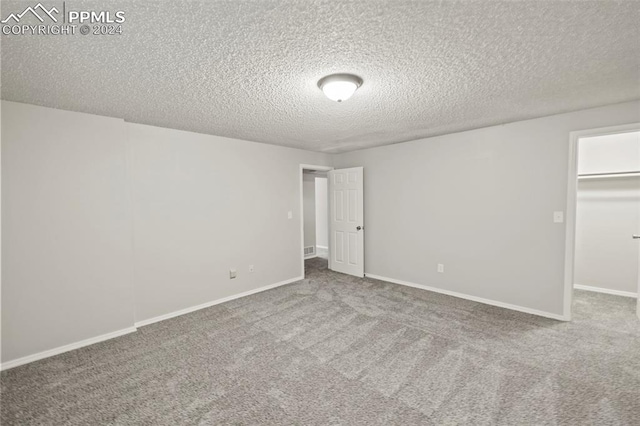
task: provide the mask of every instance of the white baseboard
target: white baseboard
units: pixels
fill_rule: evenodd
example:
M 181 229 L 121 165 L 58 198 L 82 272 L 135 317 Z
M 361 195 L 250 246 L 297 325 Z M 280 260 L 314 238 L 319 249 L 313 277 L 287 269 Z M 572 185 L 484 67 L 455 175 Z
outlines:
M 637 298 L 638 294 L 636 293 L 624 291 L 608 289 L 604 288 L 574 284 L 574 288 L 576 289 L 595 292 L 613 295 L 626 297 Z
M 87 346 L 117 337 L 134 332 L 140 327 L 202 309 L 222 303 L 264 291 L 304 279 L 305 278 L 301 276 L 256 289 L 223 298 L 156 317 L 149 319 L 140 321 L 135 323 L 135 327 L 130 327 L 63 346 L 3 363 L 0 366 L 0 371 L 5 370 L 36 361 Z
M 328 248 L 329 247 L 325 246 L 316 245 L 316 248 L 321 249 L 328 250 Z
M 318 257 L 318 255 L 316 254 L 312 254 L 314 255 L 305 256 L 304 259 L 305 260 L 306 260 Z
M 390 278 L 380 276 L 367 273 L 364 273 L 366 277 L 378 280 L 434 292 L 460 298 L 489 305 L 544 317 L 562 321 L 570 321 L 565 316 L 537 310 L 483 298 L 428 286 Z
M 141 327 L 186 314 L 202 309 L 254 294 L 268 290 L 304 279 L 303 275 L 291 279 L 285 280 L 280 282 L 255 289 L 234 295 L 201 304 L 183 309 L 159 316 L 144 320 L 139 321 L 135 323 L 135 327 Z
M 123 329 L 84 340 L 66 345 L 56 348 L 20 358 L 10 361 L 2 363 L 0 367 L 2 371 L 22 365 L 60 354 L 87 346 L 114 338 L 131 333 L 136 331 L 136 327 L 129 327 L 124 329 Z

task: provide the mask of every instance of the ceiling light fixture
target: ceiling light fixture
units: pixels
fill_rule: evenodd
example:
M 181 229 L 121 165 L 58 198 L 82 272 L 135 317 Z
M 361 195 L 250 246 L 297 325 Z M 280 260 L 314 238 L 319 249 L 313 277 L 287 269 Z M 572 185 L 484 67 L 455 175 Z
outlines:
M 350 98 L 358 88 L 362 85 L 363 81 L 360 77 L 350 74 L 334 74 L 332 75 L 326 76 L 318 81 L 318 86 L 328 98 L 334 101 L 341 102 Z

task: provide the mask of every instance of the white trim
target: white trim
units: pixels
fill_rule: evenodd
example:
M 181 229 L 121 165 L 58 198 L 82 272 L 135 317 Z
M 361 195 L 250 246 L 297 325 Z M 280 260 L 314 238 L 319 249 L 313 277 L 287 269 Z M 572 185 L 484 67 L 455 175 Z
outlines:
M 305 256 L 304 259 L 305 260 L 313 259 L 314 258 L 318 257 L 318 255 L 316 254 L 312 254 L 314 255 Z
M 302 280 L 304 276 L 301 276 L 286 280 L 252 290 L 215 300 L 169 313 L 148 319 L 139 321 L 135 323 L 136 328 L 145 326 L 168 319 L 183 315 L 219 304 L 261 292 L 298 281 Z
M 367 273 L 365 273 L 365 277 L 411 287 L 443 294 L 468 300 L 494 306 L 521 312 L 563 321 L 568 321 L 569 319 L 564 316 L 547 312 L 496 301 L 479 297 L 464 294 L 456 292 L 423 285 L 395 279 L 389 278 Z
M 0 367 L 2 371 L 60 354 L 84 347 L 134 332 L 136 331 L 136 327 L 129 327 L 120 330 L 94 337 L 73 343 L 20 358 L 10 361 L 2 363 Z
M 305 268 L 304 263 L 305 259 L 304 252 L 304 219 L 303 214 L 304 210 L 303 205 L 303 199 L 304 195 L 303 190 L 303 181 L 304 177 L 303 174 L 304 170 L 326 171 L 327 172 L 335 168 L 331 166 L 324 166 L 304 164 L 299 164 L 299 210 L 300 232 L 301 256 L 300 260 L 302 280 L 305 275 Z
M 577 194 L 577 185 L 578 175 L 577 170 L 579 143 L 579 138 L 600 136 L 632 132 L 640 130 L 640 121 L 636 123 L 570 132 L 569 145 L 567 191 L 566 212 L 565 217 L 566 221 L 565 236 L 565 252 L 564 293 L 563 316 L 570 320 L 571 316 L 572 299 L 574 283 L 574 266 L 576 222 Z M 637 309 L 640 315 L 640 302 Z
M 626 297 L 637 298 L 638 294 L 633 292 L 609 289 L 605 288 L 589 286 L 577 284 L 574 284 L 574 289 L 582 290 L 601 293 L 619 296 Z
M 627 172 L 623 172 L 601 173 L 588 174 L 582 175 L 578 174 L 578 180 L 585 180 L 606 179 L 614 179 L 630 177 L 636 177 L 640 176 L 640 172 L 636 171 L 629 171 Z
M 324 248 L 321 246 L 316 246 L 316 253 L 317 257 L 323 257 L 329 260 L 329 255 L 328 257 L 329 252 L 328 248 Z
M 245 292 L 219 299 L 199 305 L 187 308 L 149 319 L 136 322 L 134 327 L 130 327 L 63 346 L 6 362 L 0 365 L 0 371 L 2 371 L 70 351 L 114 338 L 137 331 L 137 328 L 189 313 L 212 306 L 257 293 L 302 280 L 304 276 L 300 276 Z

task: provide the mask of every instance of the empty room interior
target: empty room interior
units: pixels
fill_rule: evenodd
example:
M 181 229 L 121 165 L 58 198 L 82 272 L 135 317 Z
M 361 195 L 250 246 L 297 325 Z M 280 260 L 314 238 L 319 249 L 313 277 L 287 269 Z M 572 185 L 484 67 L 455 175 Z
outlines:
M 4 1 L 0 4 L 1 132 L 0 425 L 640 425 L 640 1 L 556 1 L 207 1 Z

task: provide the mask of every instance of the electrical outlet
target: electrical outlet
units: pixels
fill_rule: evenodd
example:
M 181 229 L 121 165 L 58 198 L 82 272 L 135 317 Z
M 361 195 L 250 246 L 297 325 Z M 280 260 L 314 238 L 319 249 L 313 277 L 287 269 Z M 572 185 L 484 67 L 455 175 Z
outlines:
M 237 273 L 236 269 L 230 269 L 229 271 L 229 275 L 230 279 L 235 279 L 237 275 Z
M 249 272 L 252 273 L 254 272 L 254 265 L 249 265 Z
M 444 273 L 444 264 L 437 264 L 437 272 L 440 273 Z
M 292 211 L 288 211 L 288 219 L 292 219 L 293 218 L 293 214 Z

